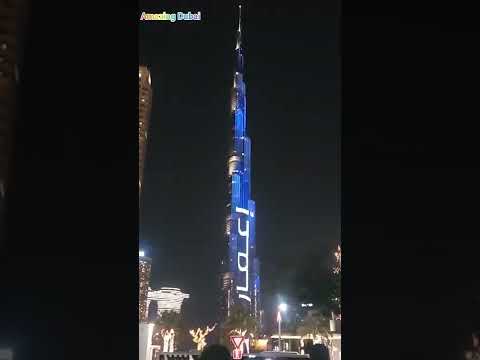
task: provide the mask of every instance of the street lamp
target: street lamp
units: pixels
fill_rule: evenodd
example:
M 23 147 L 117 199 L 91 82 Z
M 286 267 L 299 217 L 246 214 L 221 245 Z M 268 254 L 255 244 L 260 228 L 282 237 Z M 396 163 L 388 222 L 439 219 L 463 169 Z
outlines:
M 287 304 L 283 303 L 282 303 L 278 305 L 277 319 L 278 325 L 278 331 L 279 347 L 279 351 L 282 351 L 281 336 L 281 323 L 282 319 L 281 316 L 281 312 L 286 312 L 287 310 Z

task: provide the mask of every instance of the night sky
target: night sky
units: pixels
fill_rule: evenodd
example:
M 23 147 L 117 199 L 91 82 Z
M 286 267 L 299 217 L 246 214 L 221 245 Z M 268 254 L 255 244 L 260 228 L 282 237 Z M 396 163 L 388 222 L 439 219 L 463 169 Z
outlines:
M 465 4 L 405 2 L 401 4 L 342 0 L 341 35 L 341 81 L 337 5 L 324 0 L 313 9 L 298 1 L 282 9 L 280 2 L 258 1 L 244 6 L 244 35 L 248 112 L 248 132 L 253 142 L 252 187 L 256 208 L 258 254 L 261 258 L 267 326 L 273 322 L 272 312 L 277 296 L 320 303 L 326 299 L 333 250 L 340 239 L 340 179 L 342 242 L 344 249 L 342 285 L 342 352 L 348 359 L 367 352 L 370 359 L 460 358 L 473 332 L 480 329 L 480 301 L 478 205 L 480 201 L 477 121 L 480 76 L 479 21 Z M 12 179 L 7 194 L 6 241 L 0 245 L 0 347 L 14 347 L 16 359 L 109 359 L 134 358 L 138 352 L 138 259 L 137 255 L 138 217 L 138 142 L 137 61 L 152 68 L 154 100 L 140 221 L 140 240 L 154 261 L 152 287 L 177 286 L 192 295 L 183 311 L 188 325 L 213 323 L 225 217 L 227 145 L 230 133 L 229 98 L 232 79 L 237 4 L 232 1 L 169 1 L 169 7 L 161 8 L 155 0 L 136 5 L 78 2 L 67 17 L 63 8 L 47 2 L 31 2 L 19 70 L 18 117 L 15 123 Z M 202 22 L 139 22 L 140 12 L 202 11 Z
M 333 250 L 340 239 L 340 98 L 338 12 L 336 1 L 330 0 L 319 3 L 320 8 L 272 6 L 243 2 L 243 41 L 245 52 L 247 96 L 247 131 L 252 140 L 252 196 L 256 203 L 256 235 L 266 310 L 273 307 L 272 301 L 280 295 L 287 299 L 322 301 L 328 294 L 327 278 L 333 261 Z M 224 227 L 227 184 L 226 179 L 227 146 L 230 133 L 229 99 L 233 78 L 233 61 L 237 20 L 237 2 L 231 1 L 172 1 L 168 7 L 160 7 L 152 1 L 140 1 L 140 12 L 202 12 L 202 21 L 172 23 L 163 21 L 139 22 L 139 63 L 150 67 L 154 95 L 146 163 L 145 180 L 140 217 L 140 242 L 153 259 L 151 287 L 175 286 L 192 295 L 184 309 L 187 320 L 199 325 L 214 319 L 219 285 L 218 278 Z

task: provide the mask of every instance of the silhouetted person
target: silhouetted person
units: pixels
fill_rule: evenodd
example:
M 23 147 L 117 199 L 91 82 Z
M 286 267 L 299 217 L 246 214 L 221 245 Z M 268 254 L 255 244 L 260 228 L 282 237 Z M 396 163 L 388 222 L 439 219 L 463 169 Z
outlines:
M 225 346 L 215 344 L 213 345 L 207 346 L 203 351 L 200 357 L 200 360 L 231 360 L 231 357 L 229 351 Z
M 322 344 L 316 344 L 311 347 L 310 352 L 310 359 L 313 360 L 330 360 L 329 352 L 326 346 Z

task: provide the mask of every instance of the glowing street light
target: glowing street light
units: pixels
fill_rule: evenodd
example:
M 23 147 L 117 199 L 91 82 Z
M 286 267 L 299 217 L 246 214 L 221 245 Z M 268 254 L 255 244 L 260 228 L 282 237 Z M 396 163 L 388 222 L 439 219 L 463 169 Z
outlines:
M 281 312 L 286 312 L 287 310 L 287 304 L 283 303 L 282 303 L 278 305 L 277 319 L 278 325 L 278 331 L 279 347 L 279 351 L 282 351 L 281 336 L 281 324 L 282 320 L 281 316 Z

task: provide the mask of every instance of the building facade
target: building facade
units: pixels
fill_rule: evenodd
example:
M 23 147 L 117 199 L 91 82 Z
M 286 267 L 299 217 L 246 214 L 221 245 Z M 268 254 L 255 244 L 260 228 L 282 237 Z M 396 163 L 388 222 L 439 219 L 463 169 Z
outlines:
M 142 188 L 147 141 L 148 135 L 149 120 L 151 108 L 152 92 L 150 71 L 145 67 L 140 65 L 139 70 L 139 202 Z M 151 259 L 145 256 L 142 250 L 139 255 L 139 319 L 140 323 L 146 322 L 148 318 L 148 297 L 151 269 Z
M 143 252 L 140 252 L 139 257 L 139 322 L 142 323 L 146 322 L 148 317 L 148 297 L 150 280 L 151 268 L 151 259 L 145 256 Z
M 150 304 L 153 300 L 157 305 L 157 316 L 160 317 L 163 312 L 168 312 L 172 311 L 180 314 L 183 302 L 185 299 L 189 299 L 190 295 L 182 292 L 179 288 L 162 287 L 158 290 L 148 292 L 148 296 L 147 307 L 149 308 Z
M 139 197 L 140 197 L 142 188 L 144 171 L 146 152 L 151 109 L 152 95 L 151 76 L 148 68 L 144 66 L 140 66 L 139 69 Z
M 228 200 L 226 208 L 226 225 L 225 232 L 227 253 L 222 262 L 222 285 L 221 317 L 228 316 L 231 305 L 239 303 L 246 307 L 252 315 L 258 316 L 260 309 L 259 301 L 260 297 L 260 263 L 256 256 L 255 231 L 255 203 L 251 197 L 251 141 L 247 134 L 246 127 L 246 88 L 244 78 L 244 59 L 242 45 L 241 14 L 241 6 L 239 6 L 239 20 L 235 51 L 235 63 L 230 107 L 232 125 L 227 167 L 228 175 Z

